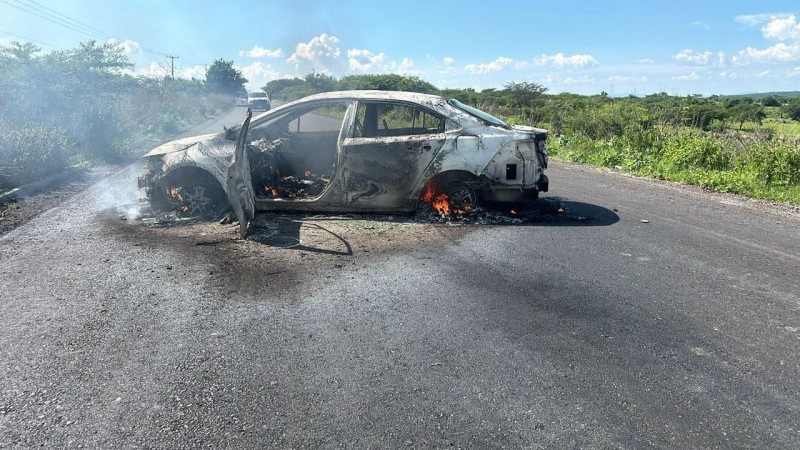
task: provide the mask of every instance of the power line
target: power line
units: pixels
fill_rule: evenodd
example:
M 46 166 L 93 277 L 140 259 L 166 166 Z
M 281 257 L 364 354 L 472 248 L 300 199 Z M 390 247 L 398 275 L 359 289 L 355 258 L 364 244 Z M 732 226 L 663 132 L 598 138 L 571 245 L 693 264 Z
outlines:
M 68 21 L 76 24 L 88 30 L 90 30 L 106 36 L 109 38 L 114 38 L 103 31 L 85 24 L 77 20 L 63 14 L 53 9 L 43 5 L 33 0 L 27 0 L 28 3 L 36 5 L 58 16 L 62 17 Z M 19 0 L 14 0 L 19 3 Z
M 65 28 L 78 32 L 100 40 L 107 40 L 112 39 L 118 42 L 123 42 L 124 40 L 115 37 L 90 26 L 86 25 L 79 21 L 40 4 L 32 0 L 26 0 L 30 3 L 24 3 L 19 0 L 12 0 L 20 5 L 11 4 L 6 0 L 0 0 L 0 2 Z M 140 46 L 139 49 L 147 53 L 163 56 L 167 54 Z
M 101 37 L 95 33 L 84 30 L 72 25 L 67 22 L 62 20 L 58 21 L 52 19 L 44 15 L 38 13 L 34 10 L 28 9 L 29 7 L 27 5 L 23 6 L 13 4 L 5 0 L 0 0 L 0 2 L 43 19 L 52 23 L 95 38 L 98 39 L 106 39 L 103 37 Z
M 42 45 L 58 49 L 59 47 L 54 45 L 39 41 L 23 36 L 8 32 L 0 30 L 0 33 L 11 36 L 15 37 L 28 41 Z

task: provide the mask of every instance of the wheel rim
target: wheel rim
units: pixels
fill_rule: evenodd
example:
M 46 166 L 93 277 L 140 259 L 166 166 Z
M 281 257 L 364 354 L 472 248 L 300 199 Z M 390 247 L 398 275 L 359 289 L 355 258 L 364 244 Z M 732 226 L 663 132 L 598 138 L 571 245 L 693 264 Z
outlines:
M 201 217 L 205 216 L 211 212 L 213 205 L 212 199 L 208 196 L 206 187 L 202 186 L 190 186 L 183 189 L 183 202 L 184 206 L 189 208 L 185 212 L 188 217 Z
M 478 200 L 476 192 L 472 187 L 464 183 L 457 183 L 449 187 L 447 191 L 448 200 L 453 210 L 459 210 L 465 212 L 473 210 L 477 207 Z

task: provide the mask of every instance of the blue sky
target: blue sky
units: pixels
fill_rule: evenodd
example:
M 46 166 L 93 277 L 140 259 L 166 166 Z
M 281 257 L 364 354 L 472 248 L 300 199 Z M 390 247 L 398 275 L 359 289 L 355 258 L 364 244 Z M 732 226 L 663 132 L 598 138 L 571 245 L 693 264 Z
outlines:
M 604 91 L 617 95 L 665 92 L 672 94 L 729 94 L 800 89 L 800 2 L 782 1 L 576 1 L 416 1 L 278 1 L 126 0 L 0 0 L 0 43 L 16 40 L 33 40 L 45 50 L 69 48 L 93 37 L 102 42 L 112 37 L 120 41 L 140 75 L 163 76 L 171 61 L 164 55 L 176 55 L 176 76 L 204 78 L 204 66 L 219 58 L 230 60 L 251 80 L 247 87 L 256 89 L 272 79 L 303 75 L 313 70 L 337 76 L 366 73 L 393 73 L 416 75 L 440 87 L 499 88 L 508 81 L 532 81 L 546 86 L 550 92 L 598 93 Z

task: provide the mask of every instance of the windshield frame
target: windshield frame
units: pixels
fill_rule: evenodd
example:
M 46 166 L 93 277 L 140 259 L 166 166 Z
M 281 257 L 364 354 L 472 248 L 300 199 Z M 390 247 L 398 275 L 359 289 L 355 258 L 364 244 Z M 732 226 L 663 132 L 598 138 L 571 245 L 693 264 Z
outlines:
M 453 98 L 447 100 L 447 103 L 451 106 L 472 116 L 480 120 L 489 125 L 497 126 L 508 129 L 511 128 L 509 124 L 498 118 L 477 108 L 465 104 Z

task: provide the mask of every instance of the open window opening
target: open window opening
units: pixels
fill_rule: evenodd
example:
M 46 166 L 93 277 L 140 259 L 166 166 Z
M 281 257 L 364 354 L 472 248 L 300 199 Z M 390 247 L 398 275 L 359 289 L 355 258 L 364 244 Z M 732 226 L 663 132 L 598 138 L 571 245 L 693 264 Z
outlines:
M 294 110 L 263 123 L 255 125 L 248 131 L 248 155 L 250 163 L 253 188 L 257 198 L 294 200 L 313 199 L 319 197 L 329 186 L 336 169 L 340 132 L 350 102 L 331 102 L 300 110 Z
M 445 119 L 419 106 L 384 102 L 360 102 L 356 114 L 354 137 L 384 137 L 434 134 L 444 132 Z

